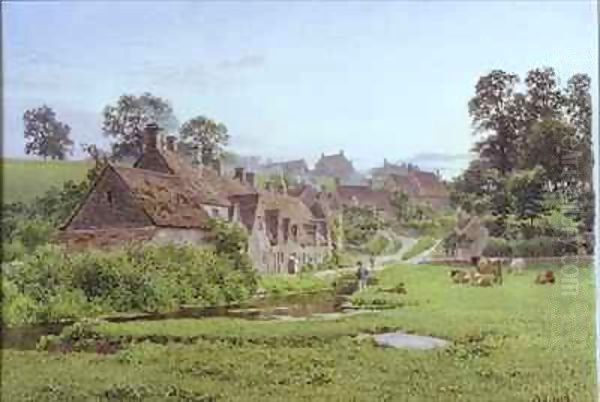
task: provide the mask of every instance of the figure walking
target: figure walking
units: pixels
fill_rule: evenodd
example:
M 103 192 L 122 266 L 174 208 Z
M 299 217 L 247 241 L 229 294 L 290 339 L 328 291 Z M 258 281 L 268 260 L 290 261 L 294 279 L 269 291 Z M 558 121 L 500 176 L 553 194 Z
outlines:
M 368 268 L 363 265 L 361 261 L 358 261 L 357 266 L 358 264 L 357 275 L 359 287 L 359 291 L 362 290 L 366 289 L 369 272 Z

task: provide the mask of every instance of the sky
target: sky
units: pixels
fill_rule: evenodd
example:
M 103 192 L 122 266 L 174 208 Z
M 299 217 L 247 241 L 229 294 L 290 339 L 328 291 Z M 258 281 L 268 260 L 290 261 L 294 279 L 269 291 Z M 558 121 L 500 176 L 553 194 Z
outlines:
M 26 109 L 48 104 L 56 111 L 59 119 L 71 125 L 74 142 L 108 144 L 101 132 L 101 110 L 121 95 L 148 92 L 169 100 L 180 123 L 201 114 L 226 124 L 231 135 L 231 151 L 278 160 L 302 158 L 313 164 L 322 153 L 331 154 L 343 150 L 360 170 L 381 165 L 384 160 L 413 162 L 425 169 L 440 169 L 443 176 L 452 177 L 467 165 L 474 138 L 467 107 L 478 78 L 495 68 L 516 73 L 523 78 L 531 68 L 547 66 L 555 68 L 563 85 L 573 73 L 587 73 L 596 81 L 598 55 L 595 4 L 589 1 L 489 1 L 273 2 L 5 2 L 2 7 L 4 106 L 4 156 L 24 156 L 22 115 Z

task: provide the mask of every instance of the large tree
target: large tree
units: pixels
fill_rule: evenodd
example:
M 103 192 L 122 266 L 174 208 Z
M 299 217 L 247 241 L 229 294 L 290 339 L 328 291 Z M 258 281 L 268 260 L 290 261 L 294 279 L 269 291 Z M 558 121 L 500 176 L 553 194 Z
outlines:
M 574 184 L 577 177 L 577 162 L 573 157 L 574 147 L 575 129 L 571 126 L 559 120 L 548 119 L 535 123 L 529 131 L 525 140 L 524 153 L 527 157 L 523 159 L 523 169 L 532 169 L 539 165 L 544 168 L 548 182 L 550 191 L 563 190 Z
M 566 114 L 569 122 L 576 131 L 576 138 L 571 145 L 573 145 L 577 154 L 578 166 L 581 181 L 591 192 L 591 188 L 593 165 L 592 142 L 592 132 L 591 128 L 592 120 L 592 110 L 590 88 L 591 90 L 591 81 L 589 76 L 585 74 L 576 74 L 569 79 L 565 93 Z
M 494 70 L 479 79 L 476 85 L 476 93 L 469 103 L 469 111 L 476 134 L 483 135 L 483 139 L 476 143 L 475 149 L 492 167 L 498 169 L 503 176 L 512 170 L 518 158 L 518 142 L 519 132 L 523 118 L 520 114 L 523 98 L 516 93 L 515 89 L 520 79 L 516 74 L 507 73 L 501 70 Z
M 49 107 L 43 104 L 43 106 L 25 111 L 23 118 L 24 122 L 25 153 L 37 155 L 43 157 L 45 161 L 47 158 L 63 160 L 72 149 L 73 143 L 69 136 L 71 130 L 70 126 L 58 120 L 55 112 Z
M 164 131 L 177 130 L 177 121 L 170 103 L 166 100 L 148 93 L 144 93 L 140 96 L 130 95 L 122 95 L 115 104 L 107 105 L 103 111 L 103 134 L 114 139 L 112 146 L 112 156 L 117 159 L 128 157 L 136 157 L 142 154 L 143 148 L 143 132 L 147 123 L 157 123 Z
M 182 141 L 197 150 L 204 165 L 208 165 L 216 159 L 220 157 L 223 151 L 223 147 L 228 144 L 229 138 L 228 130 L 225 125 L 203 116 L 198 116 L 184 123 L 180 129 L 180 134 Z

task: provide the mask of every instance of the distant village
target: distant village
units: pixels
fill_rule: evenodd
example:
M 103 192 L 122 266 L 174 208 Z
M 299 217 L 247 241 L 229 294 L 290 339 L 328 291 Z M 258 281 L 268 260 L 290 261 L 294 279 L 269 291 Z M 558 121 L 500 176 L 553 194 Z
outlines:
M 206 243 L 211 241 L 210 219 L 217 218 L 240 223 L 248 232 L 248 253 L 257 269 L 265 273 L 289 272 L 288 261 L 297 261 L 299 265 L 322 262 L 334 249 L 344 248 L 342 237 L 333 235 L 334 227 L 342 225 L 341 213 L 346 206 L 368 207 L 384 220 L 395 220 L 395 212 L 390 202 L 391 195 L 399 191 L 404 192 L 411 201 L 439 209 L 449 207 L 449 192 L 438 174 L 419 170 L 415 165 L 393 164 L 384 159 L 382 166 L 372 169 L 368 175 L 359 174 L 343 151 L 332 155 L 322 155 L 311 171 L 304 160 L 299 160 L 250 166 L 240 163 L 229 167 L 220 161 L 205 164 L 199 163 L 171 136 L 162 138 L 157 125 L 148 125 L 145 130 L 143 154 L 130 166 L 108 164 L 104 169 L 90 192 L 61 229 L 58 239 L 72 249 L 82 249 L 90 246 L 107 247 L 133 241 Z M 270 178 L 258 186 L 257 173 Z M 334 184 L 328 187 L 321 182 L 324 177 L 330 179 Z

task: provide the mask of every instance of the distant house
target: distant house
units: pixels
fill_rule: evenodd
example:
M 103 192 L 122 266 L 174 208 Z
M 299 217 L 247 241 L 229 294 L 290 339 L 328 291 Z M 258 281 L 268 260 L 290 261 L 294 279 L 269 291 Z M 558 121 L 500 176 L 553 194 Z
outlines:
M 382 165 L 384 166 L 371 169 L 371 175 L 374 180 L 378 180 L 383 179 L 389 175 L 393 174 L 400 175 L 407 175 L 409 172 L 409 165 L 405 164 L 399 165 L 388 162 L 385 158 Z
M 445 185 L 434 173 L 417 170 L 410 170 L 407 175 L 393 174 L 387 175 L 384 181 L 384 187 L 388 192 L 393 193 L 399 191 L 405 192 L 411 200 L 421 203 L 427 204 L 437 209 L 441 208 L 445 208 L 449 206 L 449 192 Z
M 262 272 L 271 273 L 287 272 L 287 264 L 293 256 L 301 263 L 320 262 L 329 252 L 326 220 L 314 215 L 309 207 L 297 198 L 277 192 L 257 190 L 254 186 L 254 173 L 244 173 L 244 168 L 236 168 L 233 177 L 221 176 L 218 168 L 205 166 L 193 167 L 178 155 L 173 141 L 167 141 L 165 149 L 157 146 L 157 126 L 148 126 L 144 138 L 144 152 L 131 169 L 109 165 L 103 170 L 89 193 L 61 229 L 57 239 L 71 249 L 120 246 L 129 242 L 184 242 L 201 245 L 212 242 L 211 217 L 240 223 L 249 233 L 249 254 L 256 268 Z
M 351 161 L 346 158 L 343 151 L 340 151 L 339 154 L 329 155 L 322 154 L 320 158 L 315 165 L 312 174 L 316 176 L 327 176 L 341 179 L 342 180 L 350 178 L 354 176 L 356 172 Z
M 341 210 L 344 206 L 348 207 L 357 206 L 371 208 L 382 218 L 386 220 L 391 220 L 395 218 L 395 213 L 390 201 L 390 195 L 387 191 L 374 189 L 368 185 L 342 185 L 338 184 L 332 198 L 332 205 L 334 210 Z
M 278 173 L 287 174 L 292 176 L 298 179 L 304 178 L 308 173 L 309 169 L 306 163 L 302 158 L 298 160 L 287 161 L 283 162 L 271 163 L 263 166 L 262 170 L 266 172 L 273 173 Z

